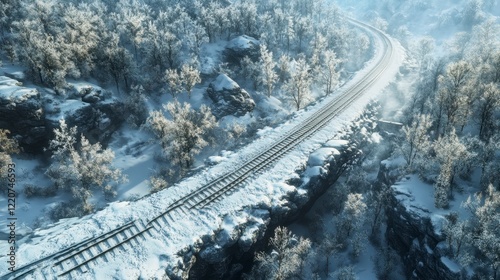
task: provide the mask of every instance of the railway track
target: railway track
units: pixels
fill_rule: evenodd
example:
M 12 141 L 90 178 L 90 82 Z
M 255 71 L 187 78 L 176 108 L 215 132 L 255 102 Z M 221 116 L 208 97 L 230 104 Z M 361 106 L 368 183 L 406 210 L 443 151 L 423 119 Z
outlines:
M 233 192 L 247 180 L 256 176 L 289 152 L 298 144 L 310 137 L 317 131 L 326 125 L 335 117 L 344 111 L 373 85 L 389 66 L 394 54 L 394 48 L 389 38 L 379 31 L 356 20 L 351 20 L 352 24 L 369 32 L 381 42 L 385 51 L 380 60 L 375 66 L 367 72 L 364 79 L 359 81 L 345 90 L 344 94 L 331 101 L 278 139 L 271 146 L 234 169 L 234 170 L 203 186 L 191 193 L 173 202 L 159 215 L 149 221 L 135 220 L 127 223 L 115 229 L 97 236 L 82 241 L 68 248 L 18 268 L 14 273 L 4 275 L 0 279 L 23 279 L 37 270 L 48 279 L 71 276 L 74 272 L 84 273 L 90 270 L 90 265 L 98 259 L 103 259 L 114 250 L 125 249 L 129 246 L 134 246 L 134 240 L 138 244 L 140 238 L 147 239 L 146 235 L 153 236 L 150 231 L 154 230 L 160 233 L 162 228 L 174 222 L 173 214 L 180 211 L 186 213 L 194 209 L 200 209 L 221 200 L 229 194 Z

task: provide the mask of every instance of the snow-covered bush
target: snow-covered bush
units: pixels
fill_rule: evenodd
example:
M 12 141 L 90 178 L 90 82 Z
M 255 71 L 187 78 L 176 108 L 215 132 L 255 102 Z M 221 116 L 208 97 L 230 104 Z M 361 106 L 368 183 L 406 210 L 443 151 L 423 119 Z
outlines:
M 135 86 L 132 86 L 131 90 L 128 95 L 125 101 L 126 112 L 127 111 L 129 115 L 127 121 L 134 126 L 140 127 L 145 121 L 147 117 L 147 108 L 145 102 L 146 99 L 144 93 L 144 88 L 139 85 Z
M 254 267 L 251 273 L 251 279 L 290 279 L 297 275 L 298 272 L 303 263 L 304 258 L 310 250 L 311 243 L 308 239 L 298 238 L 285 227 L 279 227 L 275 229 L 274 236 L 270 240 L 269 244 L 271 248 L 270 253 L 262 252 L 258 252 L 255 256 L 255 261 L 258 263 Z
M 113 185 L 125 180 L 120 171 L 111 165 L 114 158 L 114 153 L 109 149 L 103 149 L 99 143 L 91 144 L 82 134 L 79 141 L 77 140 L 76 127 L 69 128 L 63 119 L 61 120 L 59 128 L 54 129 L 55 138 L 50 141 L 49 150 L 52 151 L 52 158 L 53 162 L 47 170 L 46 174 L 54 183 L 57 188 L 62 189 L 69 189 L 72 193 L 74 198 L 78 200 L 82 205 L 83 209 L 83 213 L 90 213 L 93 208 L 89 201 L 93 191 L 96 189 L 102 190 L 106 196 L 114 195 Z
M 9 138 L 8 136 L 11 132 L 8 130 L 0 129 L 0 179 L 5 178 L 7 175 L 8 164 L 12 163 L 12 160 L 10 156 L 11 154 L 20 152 L 19 151 L 18 142 L 14 139 Z
M 336 239 L 339 244 L 343 244 L 344 249 L 346 247 L 349 241 L 349 237 L 352 237 L 352 234 L 362 231 L 362 227 L 365 220 L 365 215 L 367 207 L 363 200 L 363 194 L 352 193 L 347 196 L 347 200 L 343 210 L 337 221 L 337 230 Z
M 151 177 L 149 181 L 149 182 L 151 189 L 151 193 L 157 192 L 162 190 L 168 187 L 168 182 L 164 179 L 160 177 Z
M 218 125 L 208 106 L 202 105 L 199 111 L 194 111 L 188 103 L 181 104 L 177 101 L 174 102 L 164 105 L 165 111 L 152 111 L 146 122 L 147 127 L 154 133 L 159 140 L 165 155 L 182 168 L 189 168 L 193 162 L 194 156 L 200 152 L 202 148 L 208 145 L 206 137 L 209 131 Z M 171 120 L 165 117 L 166 111 L 171 115 Z

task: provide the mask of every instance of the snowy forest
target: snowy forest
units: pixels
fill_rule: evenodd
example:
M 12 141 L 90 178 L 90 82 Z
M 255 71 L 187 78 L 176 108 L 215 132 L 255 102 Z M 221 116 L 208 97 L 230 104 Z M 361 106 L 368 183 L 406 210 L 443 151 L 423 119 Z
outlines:
M 0 181 L 3 186 L 10 182 L 11 162 L 17 166 L 18 219 L 24 220 L 19 235 L 27 235 L 66 219 L 85 217 L 121 201 L 139 201 L 220 163 L 238 158 L 238 152 L 250 143 L 303 114 L 341 88 L 381 50 L 374 47 L 374 38 L 350 22 L 354 17 L 390 35 L 404 51 L 404 61 L 395 79 L 348 124 L 330 136 L 345 142 L 352 157 L 341 176 L 296 221 L 268 227 L 267 240 L 254 249 L 253 258 L 234 274 L 226 274 L 219 279 L 433 279 L 500 279 L 500 4 L 495 0 L 426 1 L 416 0 L 353 1 L 349 0 L 119 0 L 0 0 Z M 406 252 L 394 240 L 404 240 L 403 233 L 394 231 L 400 223 L 410 224 L 408 217 L 432 225 L 421 236 L 408 241 L 412 253 Z M 436 257 L 449 274 L 431 274 L 440 269 L 411 258 L 420 251 Z M 395 203 L 408 211 L 409 217 L 396 211 Z M 307 169 L 312 157 L 304 161 L 302 171 Z M 7 209 L 2 199 L 1 212 Z

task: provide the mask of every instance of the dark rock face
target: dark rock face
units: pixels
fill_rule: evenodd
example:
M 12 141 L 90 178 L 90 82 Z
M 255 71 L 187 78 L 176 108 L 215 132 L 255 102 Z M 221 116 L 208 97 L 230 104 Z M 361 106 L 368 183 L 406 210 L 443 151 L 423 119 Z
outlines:
M 447 258 L 445 256 L 444 236 L 436 232 L 430 217 L 424 208 L 420 211 L 412 211 L 407 208 L 401 200 L 401 196 L 409 195 L 397 192 L 394 188 L 386 209 L 387 217 L 387 225 L 386 238 L 389 245 L 398 252 L 402 259 L 404 264 L 407 279 L 430 279 L 451 280 L 462 279 L 462 274 L 458 271 L 451 271 L 449 267 L 442 261 Z M 381 164 L 381 168 L 378 177 L 381 182 L 394 184 L 397 177 L 386 164 Z
M 18 139 L 19 144 L 24 151 L 34 153 L 42 151 L 48 141 L 45 114 L 39 92 L 35 89 L 23 88 L 18 81 L 8 78 L 4 76 L 0 76 L 0 128 L 10 130 L 12 136 Z
M 22 87 L 18 81 L 4 76 L 0 76 L 0 128 L 9 130 L 12 136 L 16 138 L 24 152 L 33 153 L 41 153 L 48 145 L 49 140 L 53 138 L 53 129 L 59 127 L 59 119 L 64 117 L 69 126 L 78 126 L 78 134 L 82 133 L 93 143 L 98 141 L 105 145 L 112 133 L 118 129 L 127 117 L 124 104 L 108 99 L 110 93 L 99 88 L 87 87 L 78 92 L 73 93 L 78 100 L 72 99 L 65 100 L 54 96 L 49 92 L 45 93 L 43 98 L 37 89 Z
M 126 118 L 127 114 L 126 113 L 124 104 L 119 102 L 103 103 L 97 102 L 99 103 L 90 104 L 82 107 L 66 115 L 65 120 L 69 127 L 76 126 L 78 127 L 78 134 L 79 136 L 82 132 L 91 143 L 99 142 L 105 146 L 109 140 L 113 132 L 117 131 Z M 50 121 L 51 133 L 54 128 L 60 127 L 58 121 Z
M 225 51 L 226 60 L 230 63 L 239 64 L 242 59 L 247 55 L 252 61 L 256 61 L 259 57 L 259 52 L 260 42 L 254 38 L 246 35 L 242 35 L 235 38 L 228 42 Z
M 257 205 L 244 209 L 230 217 L 225 217 L 219 230 L 214 232 L 210 235 L 201 237 L 199 241 L 178 253 L 184 261 L 172 265 L 166 269 L 167 276 L 171 279 L 241 279 L 241 275 L 247 265 L 253 262 L 255 252 L 263 250 L 266 245 L 266 241 L 273 235 L 274 230 L 277 226 L 289 223 L 306 213 L 314 203 L 338 178 L 351 163 L 356 160 L 360 153 L 355 153 L 350 149 L 340 149 L 340 154 L 330 157 L 321 167 L 326 171 L 318 175 L 310 177 L 310 180 L 296 179 L 287 183 L 301 188 L 302 192 L 291 191 L 281 200 L 287 202 L 276 205 Z M 297 172 L 304 175 L 303 170 Z
M 220 118 L 227 115 L 242 116 L 248 112 L 252 112 L 255 106 L 255 102 L 245 90 L 244 90 L 235 82 L 225 74 L 220 74 L 209 86 L 207 89 L 207 94 L 214 103 L 212 110 L 212 113 L 218 118 Z

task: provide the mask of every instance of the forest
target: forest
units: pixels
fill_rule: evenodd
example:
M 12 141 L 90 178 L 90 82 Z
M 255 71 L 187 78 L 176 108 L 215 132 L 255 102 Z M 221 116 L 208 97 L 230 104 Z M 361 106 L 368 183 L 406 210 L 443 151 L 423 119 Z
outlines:
M 23 185 L 23 199 L 57 197 L 56 205 L 49 210 L 48 218 L 40 218 L 31 225 L 35 228 L 48 225 L 62 218 L 79 217 L 99 211 L 110 201 L 134 200 L 168 188 L 205 166 L 211 165 L 259 137 L 264 129 L 278 126 L 337 90 L 376 53 L 369 36 L 349 23 L 349 18 L 359 18 L 395 38 L 406 52 L 405 62 L 382 100 L 372 102 L 353 123 L 338 134 L 360 153 L 359 158 L 325 195 L 323 200 L 307 216 L 307 234 L 302 236 L 294 226 L 276 228 L 266 247 L 255 254 L 254 262 L 242 276 L 248 279 L 359 279 L 357 265 L 365 252 L 370 249 L 376 256 L 371 261 L 376 279 L 401 279 L 404 261 L 386 239 L 388 205 L 396 190 L 377 181 L 377 173 L 382 162 L 395 163 L 398 180 L 414 176 L 432 188 L 432 207 L 445 212 L 441 230 L 445 255 L 459 264 L 460 279 L 500 279 L 500 4 L 493 0 L 434 1 L 412 0 L 357 1 L 297 0 L 240 0 L 119 0 L 0 0 L 0 65 L 0 75 L 7 75 L 10 69 L 21 69 L 22 75 L 11 85 L 30 87 L 40 93 L 43 114 L 58 106 L 89 96 L 74 85 L 82 81 L 103 89 L 109 97 L 95 96 L 97 103 L 107 100 L 121 104 L 123 120 L 106 140 L 100 141 L 63 118 L 46 127 L 47 140 L 39 153 L 31 154 L 23 136 L 10 131 L 14 125 L 0 119 L 0 179 L 6 181 L 7 165 L 17 159 L 36 158 L 39 168 L 31 171 L 46 179 L 44 187 L 27 182 Z M 147 177 L 148 188 L 125 199 L 120 189 L 125 183 L 136 184 L 135 173 L 115 165 L 122 155 L 118 139 L 125 141 L 139 138 L 126 149 L 152 149 Z M 217 101 L 219 88 L 237 91 L 243 100 L 228 114 L 228 100 Z M 376 131 L 377 122 L 383 118 L 401 125 L 400 132 L 385 134 Z M 107 112 L 96 110 L 95 127 L 111 120 Z

